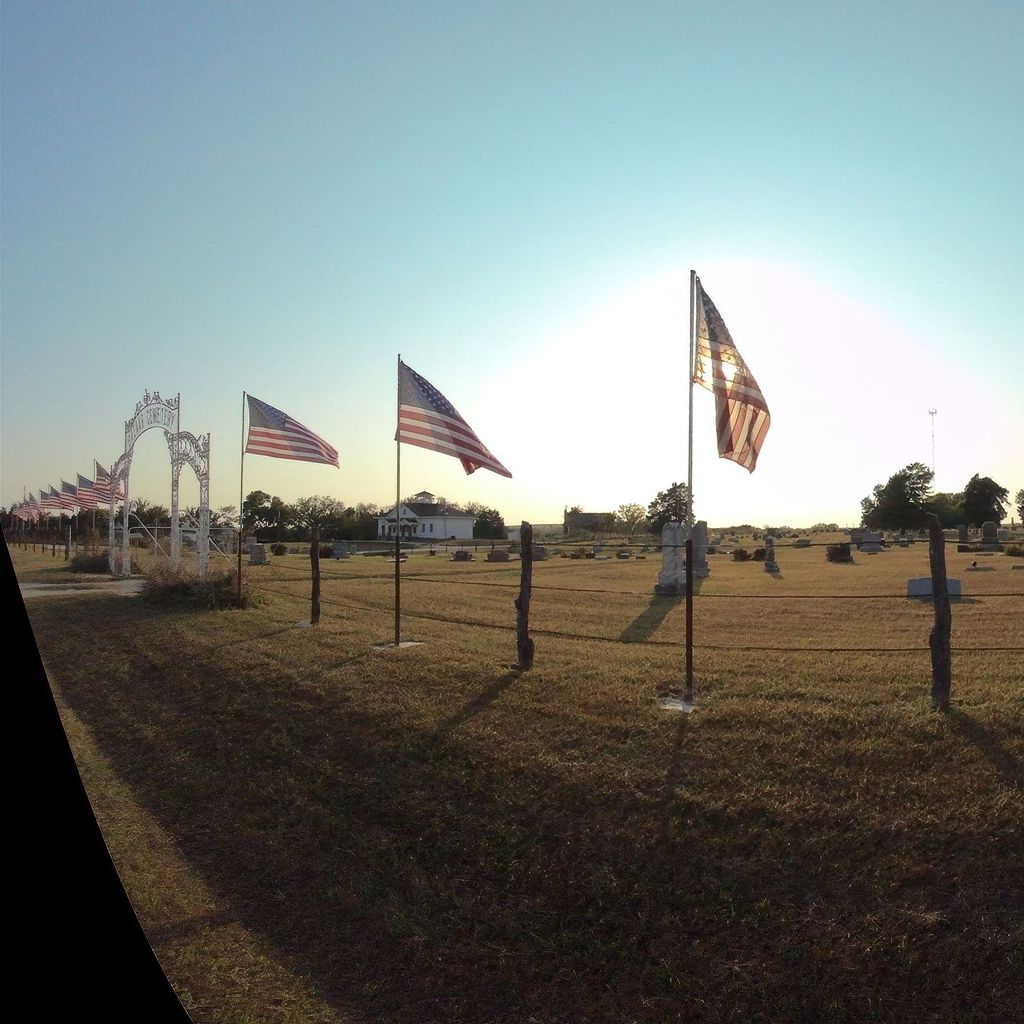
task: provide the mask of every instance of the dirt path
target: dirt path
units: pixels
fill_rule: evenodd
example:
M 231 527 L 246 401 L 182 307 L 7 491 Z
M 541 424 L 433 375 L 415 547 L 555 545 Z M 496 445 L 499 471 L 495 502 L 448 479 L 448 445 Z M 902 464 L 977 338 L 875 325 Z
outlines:
M 92 595 L 115 594 L 130 596 L 140 594 L 144 581 L 141 577 L 99 582 L 53 583 L 20 583 L 20 590 L 24 600 L 43 597 L 71 597 Z

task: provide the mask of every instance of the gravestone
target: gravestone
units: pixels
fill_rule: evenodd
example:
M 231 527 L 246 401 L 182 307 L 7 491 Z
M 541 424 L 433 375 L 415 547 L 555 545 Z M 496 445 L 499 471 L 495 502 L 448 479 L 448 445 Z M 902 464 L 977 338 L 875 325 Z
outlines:
M 958 534 L 958 542 L 961 544 L 967 544 L 969 540 L 968 535 L 968 526 L 965 524 L 961 524 L 957 526 Z
M 547 548 L 543 546 L 533 545 L 532 548 L 532 556 L 534 561 L 539 561 L 548 560 L 549 556 L 549 553 Z
M 508 550 L 493 550 L 487 553 L 486 560 L 488 562 L 507 562 L 511 559 Z
M 347 540 L 333 540 L 333 546 L 332 557 L 335 559 L 348 559 L 350 554 Z
M 792 546 L 795 548 L 805 548 L 810 547 L 812 542 L 809 538 L 802 538 L 795 540 Z
M 981 535 L 981 551 L 993 551 L 1002 550 L 1003 546 L 999 543 L 998 536 L 998 528 L 996 523 L 992 521 L 988 521 L 982 524 Z
M 861 532 L 861 539 L 857 544 L 858 550 L 864 553 L 879 553 L 882 549 L 882 537 L 880 533 L 873 532 L 865 530 Z
M 907 580 L 907 596 L 932 598 L 932 578 L 929 576 L 920 578 L 912 578 Z M 960 579 L 947 579 L 947 590 L 950 597 L 962 597 L 962 587 Z
M 779 567 L 776 561 L 775 554 L 775 539 L 771 534 L 765 536 L 765 552 L 764 571 L 771 573 L 775 573 L 779 572 Z
M 696 522 L 692 532 L 694 559 L 693 574 L 694 578 L 703 578 L 709 576 L 709 571 L 707 559 L 708 537 L 707 522 L 702 520 Z
M 247 535 L 243 541 L 243 552 L 251 554 L 251 548 L 257 544 L 257 539 L 255 535 Z
M 632 556 L 632 552 L 628 550 L 622 550 L 617 553 L 617 559 L 630 559 Z
M 469 561 L 473 560 L 473 554 L 471 551 L 464 549 L 459 549 L 454 552 L 453 557 L 453 561 Z
M 262 544 L 254 543 L 249 546 L 250 565 L 265 565 L 269 564 L 266 552 L 266 547 Z
M 677 521 L 664 524 L 661 537 L 662 549 L 662 567 L 654 592 L 660 596 L 676 596 L 686 594 L 685 565 L 685 526 Z

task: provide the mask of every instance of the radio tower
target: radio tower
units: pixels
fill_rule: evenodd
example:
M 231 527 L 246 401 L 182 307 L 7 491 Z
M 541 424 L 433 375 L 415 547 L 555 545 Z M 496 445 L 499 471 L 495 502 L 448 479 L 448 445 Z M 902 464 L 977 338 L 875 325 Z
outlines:
M 933 408 L 929 410 L 929 415 L 931 419 L 931 434 L 932 456 L 932 471 L 934 477 L 935 469 L 935 417 L 937 410 Z

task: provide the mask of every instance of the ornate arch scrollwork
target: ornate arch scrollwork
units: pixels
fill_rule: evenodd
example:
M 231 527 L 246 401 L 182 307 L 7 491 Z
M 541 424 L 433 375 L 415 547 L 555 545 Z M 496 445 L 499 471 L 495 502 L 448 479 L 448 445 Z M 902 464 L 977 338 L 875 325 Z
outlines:
M 182 466 L 189 465 L 196 474 L 200 487 L 200 496 L 197 550 L 199 575 L 205 576 L 208 568 L 209 550 L 209 500 L 210 434 L 197 436 L 187 431 L 171 432 L 164 430 L 165 438 L 168 445 L 172 469 L 171 518 L 171 555 L 172 565 L 176 566 L 180 563 L 181 541 L 179 510 L 179 477 Z

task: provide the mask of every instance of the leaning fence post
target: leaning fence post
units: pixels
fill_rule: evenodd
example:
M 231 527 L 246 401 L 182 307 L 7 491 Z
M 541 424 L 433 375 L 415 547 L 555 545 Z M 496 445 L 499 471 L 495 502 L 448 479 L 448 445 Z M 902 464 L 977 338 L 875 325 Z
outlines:
M 521 555 L 521 575 L 520 592 L 514 603 L 517 610 L 517 650 L 518 666 L 521 671 L 532 668 L 534 657 L 534 642 L 529 636 L 529 612 L 532 587 L 532 542 L 533 532 L 531 523 L 523 521 L 521 525 L 520 539 Z
M 314 525 L 312 529 L 312 540 L 310 548 L 311 572 L 312 577 L 311 596 L 311 605 L 310 624 L 315 625 L 319 622 L 320 614 L 320 536 L 319 525 Z
M 950 648 L 951 612 L 947 582 L 944 550 L 945 539 L 937 514 L 926 513 L 929 531 L 929 553 L 934 613 L 934 624 L 928 639 L 931 651 L 932 677 L 931 697 L 933 706 L 942 711 L 949 710 L 951 682 L 951 652 Z

